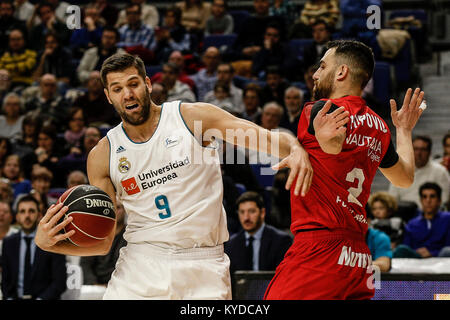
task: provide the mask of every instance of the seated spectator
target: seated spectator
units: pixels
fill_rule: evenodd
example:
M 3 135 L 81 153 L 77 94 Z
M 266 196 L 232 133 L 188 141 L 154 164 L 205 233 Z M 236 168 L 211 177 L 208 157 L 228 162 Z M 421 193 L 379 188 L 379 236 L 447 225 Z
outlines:
M 30 86 L 32 82 L 32 73 L 36 65 L 36 52 L 27 48 L 24 32 L 20 29 L 12 29 L 9 36 L 8 48 L 0 58 L 0 69 L 5 69 L 8 71 L 11 78 L 11 89 L 20 86 Z
M 175 3 L 180 8 L 182 13 L 181 24 L 191 33 L 203 33 L 205 29 L 207 19 L 210 17 L 211 11 L 211 4 L 202 0 L 186 0 Z
M 55 124 L 59 128 L 64 128 L 66 119 L 67 119 L 68 105 L 67 101 L 61 96 L 57 89 L 57 78 L 52 74 L 44 74 L 40 79 L 39 88 L 36 96 L 26 103 L 26 111 L 32 111 L 37 115 L 42 118 L 43 121 L 49 121 Z
M 261 121 L 260 125 L 264 128 L 268 130 L 277 130 L 294 134 L 290 130 L 280 127 L 279 125 L 284 113 L 283 107 L 276 102 L 272 101 L 267 103 L 263 107 L 261 117 Z
M 68 14 L 67 10 L 70 5 L 68 2 L 57 0 L 47 0 L 53 7 L 55 11 L 55 15 L 58 20 L 64 23 L 66 22 L 66 19 L 69 13 Z
M 32 112 L 28 112 L 24 117 L 22 124 L 21 136 L 14 140 L 13 153 L 17 154 L 22 159 L 26 155 L 34 152 L 34 150 L 37 146 L 38 134 L 40 130 L 42 124 L 42 120 L 38 116 Z
M 10 154 L 6 159 L 4 164 L 2 168 L 1 175 L 3 178 L 7 178 L 10 182 L 11 186 L 13 190 L 13 196 L 14 200 L 19 194 L 25 193 L 29 193 L 32 189 L 30 180 L 24 178 L 24 173 L 21 160 L 18 155 L 14 154 Z
M 189 77 L 185 70 L 185 60 L 183 55 L 180 50 L 175 50 L 170 54 L 169 58 L 167 62 L 173 63 L 177 65 L 181 71 L 179 75 L 178 80 L 188 85 L 191 89 L 191 90 L 195 91 L 195 84 L 193 80 Z M 158 72 L 151 77 L 151 82 L 154 83 L 160 82 L 163 74 L 162 72 Z
M 437 183 L 428 182 L 421 185 L 419 189 L 419 193 L 421 201 L 422 210 L 417 217 L 412 219 L 406 224 L 403 244 L 398 245 L 394 253 L 394 258 L 416 258 L 441 257 L 450 257 L 450 212 L 443 212 L 439 210 L 442 202 L 442 190 Z
M 22 112 L 24 109 L 23 102 L 20 96 L 13 92 L 8 94 L 3 101 L 2 108 L 3 113 L 0 117 L 0 137 L 11 139 L 16 139 L 20 137 L 22 130 L 22 124 L 24 116 Z
M 225 35 L 232 34 L 234 30 L 234 24 L 233 17 L 227 12 L 228 8 L 227 4 L 227 0 L 213 0 L 211 8 L 211 15 L 206 22 L 204 35 L 208 35 L 219 34 Z
M 158 64 L 168 60 L 169 55 L 175 50 L 180 51 L 183 53 L 192 53 L 194 46 L 194 40 L 191 35 L 187 31 L 184 26 L 181 25 L 181 9 L 175 6 L 171 6 L 166 10 L 163 23 L 161 27 L 155 27 L 155 44 L 153 48 L 155 55 L 155 59 L 154 64 Z
M 382 231 L 369 227 L 366 236 L 366 241 L 372 256 L 372 265 L 378 267 L 381 272 L 388 272 L 391 268 L 391 262 L 393 254 L 391 247 L 391 242 L 389 236 Z
M 72 107 L 69 111 L 69 116 L 68 129 L 64 133 L 64 138 L 66 142 L 66 149 L 70 150 L 73 147 L 81 147 L 81 140 L 85 133 L 86 129 L 84 115 L 82 107 Z
M 160 105 L 167 101 L 168 96 L 168 92 L 167 89 L 163 83 L 153 83 L 152 86 L 151 99 L 155 104 Z
M 88 180 L 87 176 L 84 172 L 77 170 L 73 170 L 75 171 L 71 171 L 67 178 L 67 189 L 69 189 L 72 187 L 85 184 L 88 184 Z
M 223 62 L 218 65 L 217 70 L 217 82 L 221 82 L 226 84 L 229 86 L 229 90 L 230 98 L 232 102 L 230 112 L 234 114 L 242 114 L 244 110 L 243 97 L 243 90 L 237 87 L 233 83 L 234 69 L 230 63 L 225 63 Z M 205 96 L 204 101 L 208 103 L 213 103 L 214 97 L 214 91 L 209 91 Z
M 323 20 L 318 20 L 310 26 L 312 29 L 313 43 L 304 47 L 304 54 L 303 58 L 302 65 L 304 72 L 311 66 L 317 65 L 327 50 L 326 45 L 331 39 L 332 30 L 329 27 Z
M 295 23 L 293 27 L 290 31 L 290 38 L 311 38 L 311 27 L 317 20 L 321 20 L 325 22 L 330 28 L 335 28 L 340 16 L 340 12 L 339 8 L 338 1 L 334 0 L 307 0 L 300 14 L 299 19 Z
M 45 42 L 45 35 L 49 32 L 55 33 L 59 40 L 62 47 L 68 46 L 71 34 L 71 30 L 68 29 L 65 22 L 65 11 L 61 22 L 55 13 L 53 5 L 48 2 L 41 2 L 36 8 L 36 12 L 40 19 L 40 23 L 33 26 L 33 16 L 28 23 L 30 30 L 29 38 L 30 48 L 38 52 L 44 50 Z
M 188 85 L 178 80 L 179 75 L 180 71 L 179 66 L 171 62 L 163 64 L 163 75 L 161 79 L 161 83 L 164 84 L 167 89 L 168 93 L 167 102 L 178 100 L 182 100 L 184 102 L 189 102 L 191 103 L 195 102 L 195 95 Z
M 281 17 L 285 22 L 285 30 L 287 30 L 294 22 L 297 16 L 296 10 L 294 5 L 291 0 L 274 0 L 272 4 L 269 9 L 269 14 L 270 16 L 274 16 Z
M 265 77 L 266 85 L 262 89 L 261 95 L 262 97 L 261 103 L 264 104 L 268 102 L 275 101 L 279 104 L 284 108 L 284 93 L 289 85 L 287 81 L 283 77 L 283 73 L 279 66 L 274 65 L 272 66 L 268 66 L 265 71 L 266 75 Z
M 141 21 L 141 7 L 136 4 L 128 4 L 126 8 L 127 18 L 127 23 L 119 29 L 120 37 L 120 42 L 118 43 L 118 47 L 123 47 L 129 54 L 138 54 L 145 64 L 150 64 L 154 59 L 154 50 L 156 46 L 156 41 L 154 29 Z
M 267 66 L 272 65 L 276 66 L 285 73 L 289 70 L 287 63 L 287 49 L 283 42 L 281 42 L 280 27 L 274 23 L 269 23 L 265 30 L 263 45 L 261 49 L 253 56 L 252 63 L 252 73 L 254 77 L 261 79 L 265 79 L 265 73 Z
M 109 253 L 102 256 L 95 256 L 81 257 L 80 262 L 83 272 L 84 285 L 97 285 L 106 286 L 111 277 L 111 275 L 115 268 L 116 262 L 119 257 L 120 249 L 128 244 L 123 237 L 126 225 L 126 213 L 122 203 L 118 200 L 116 203 L 116 222 L 115 235 Z
M 259 123 L 260 121 L 262 111 L 261 106 L 261 89 L 259 85 L 253 83 L 249 83 L 245 88 L 243 92 L 244 111 L 242 114 L 242 118 L 251 121 L 255 123 Z
M 9 71 L 5 69 L 0 69 L 0 104 L 2 104 L 5 96 L 11 92 L 12 91 L 11 88 L 11 80 Z
M 398 208 L 396 199 L 387 192 L 380 191 L 375 193 L 370 196 L 368 203 L 372 217 L 369 224 L 372 228 L 380 230 L 388 235 L 393 249 L 399 244 L 401 243 L 403 237 L 404 223 L 401 217 L 395 216 Z
M 289 129 L 296 137 L 297 135 L 298 125 L 303 105 L 303 91 L 295 86 L 290 86 L 285 90 L 284 97 L 285 106 L 287 112 L 284 113 L 279 125 L 284 128 Z
M 97 6 L 92 2 L 85 7 L 84 12 L 84 23 L 82 27 L 73 31 L 70 40 L 70 47 L 72 51 L 74 58 L 79 59 L 83 56 L 84 52 L 90 48 L 97 46 L 100 44 L 104 26 L 105 24 L 99 13 Z
M 125 53 L 125 50 L 116 46 L 120 38 L 118 30 L 112 27 L 106 26 L 103 30 L 100 43 L 98 46 L 95 46 L 85 51 L 77 68 L 77 73 L 79 81 L 84 85 L 88 79 L 92 71 L 100 71 L 102 65 L 105 60 L 112 55 L 116 53 Z
M 15 18 L 25 23 L 32 17 L 34 10 L 34 5 L 32 4 L 27 0 L 15 0 L 15 5 L 14 18 Z
M 430 159 L 432 147 L 432 140 L 427 136 L 417 136 L 413 138 L 415 166 L 414 183 L 408 188 L 402 188 L 396 187 L 391 184 L 389 188 L 389 193 L 395 197 L 397 201 L 411 201 L 416 203 L 420 207 L 422 202 L 419 196 L 419 189 L 422 184 L 429 181 L 432 181 L 438 184 L 442 190 L 442 203 L 446 203 L 449 199 L 450 187 L 450 175 L 446 168 L 440 164 Z
M 22 230 L 3 240 L 2 269 L 2 287 L 3 299 L 10 300 L 24 299 L 43 300 L 57 300 L 66 289 L 66 280 L 67 276 L 65 256 L 44 251 L 37 247 L 34 240 L 36 233 L 37 224 L 42 216 L 39 210 L 39 203 L 33 196 L 27 196 L 22 198 L 18 204 L 18 208 L 16 216 L 16 219 Z M 23 260 L 18 258 L 23 251 Z M 26 249 L 22 251 L 21 247 Z
M 313 76 L 316 70 L 317 70 L 317 65 L 312 65 L 314 66 L 311 66 L 305 71 L 303 75 L 305 84 L 308 90 L 304 93 L 304 103 L 313 101 L 313 95 L 314 81 Z
M 110 127 L 114 126 L 120 122 L 117 114 L 114 109 L 109 103 L 104 93 L 100 73 L 99 71 L 92 71 L 86 85 L 87 91 L 85 94 L 79 97 L 74 101 L 73 106 L 82 108 L 85 119 L 85 125 L 102 126 Z
M 233 101 L 232 101 L 230 92 L 230 88 L 228 84 L 224 82 L 219 81 L 218 80 L 214 86 L 214 91 L 213 89 L 214 94 L 213 99 L 208 103 L 211 103 L 217 106 L 222 109 L 227 111 L 231 113 L 234 113 Z M 237 116 L 239 114 L 233 114 Z
M 215 47 L 208 47 L 203 54 L 202 61 L 204 65 L 204 68 L 200 69 L 197 73 L 189 77 L 194 81 L 197 91 L 197 97 L 199 101 L 204 101 L 205 96 L 209 91 L 213 90 L 215 82 L 217 81 L 217 68 L 221 58 L 220 55 L 220 51 Z
M 445 167 L 446 167 L 448 172 L 450 173 L 450 131 L 444 135 L 444 136 L 442 140 L 443 152 L 443 156 L 438 158 L 434 160 Z
M 141 19 L 143 23 L 155 29 L 159 24 L 159 14 L 158 10 L 155 6 L 146 3 L 146 0 L 131 0 L 131 3 L 139 5 L 141 8 Z M 127 23 L 126 16 L 126 10 L 120 10 L 116 26 L 118 28 Z
M 275 270 L 278 265 L 283 259 L 286 252 L 292 244 L 292 239 L 290 235 L 284 232 L 264 223 L 266 212 L 263 199 L 257 192 L 245 192 L 237 199 L 238 212 L 239 220 L 243 229 L 231 237 L 229 241 L 225 243 L 225 251 L 230 259 L 230 272 L 233 273 L 238 270 L 252 270 L 256 271 L 271 270 Z
M 0 199 L 0 288 L 1 286 L 1 281 L 2 273 L 1 269 L 2 253 L 2 247 L 3 239 L 17 232 L 19 230 L 12 225 L 14 218 L 11 207 L 11 205 L 9 202 Z M 0 299 L 2 299 L 2 294 L 0 290 Z
M 12 146 L 11 142 L 8 138 L 0 137 L 0 167 L 3 167 L 5 161 L 7 157 L 11 154 L 12 154 Z
M 12 205 L 14 200 L 14 191 L 8 178 L 0 177 L 0 201 L 4 201 L 10 205 Z
M 100 15 L 104 20 L 105 21 L 107 26 L 112 27 L 116 25 L 118 18 L 119 10 L 114 6 L 116 5 L 111 4 L 106 0 L 95 0 L 92 2 L 94 2 L 97 8 Z
M 55 76 L 61 92 L 65 92 L 67 88 L 71 83 L 71 79 L 74 74 L 72 64 L 71 66 L 72 55 L 70 51 L 60 46 L 59 40 L 55 34 L 49 32 L 45 36 L 45 49 L 38 54 L 38 62 L 37 67 L 33 74 L 34 81 L 38 81 L 45 74 L 51 74 Z
M 1 0 L 0 3 L 0 43 L 2 43 L 2 46 L 0 46 L 0 55 L 4 54 L 4 49 L 3 45 L 8 43 L 9 37 L 10 32 L 15 29 L 19 29 L 26 33 L 26 27 L 25 23 L 16 17 L 14 15 L 18 12 L 14 8 L 14 4 L 12 0 Z

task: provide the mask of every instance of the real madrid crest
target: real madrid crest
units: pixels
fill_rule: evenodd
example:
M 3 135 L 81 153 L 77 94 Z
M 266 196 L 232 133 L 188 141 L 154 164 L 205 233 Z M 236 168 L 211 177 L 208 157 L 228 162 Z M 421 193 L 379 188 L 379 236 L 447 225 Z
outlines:
M 121 173 L 125 173 L 128 172 L 131 167 L 131 165 L 129 161 L 128 161 L 126 157 L 122 157 L 119 159 L 119 163 L 118 168 Z

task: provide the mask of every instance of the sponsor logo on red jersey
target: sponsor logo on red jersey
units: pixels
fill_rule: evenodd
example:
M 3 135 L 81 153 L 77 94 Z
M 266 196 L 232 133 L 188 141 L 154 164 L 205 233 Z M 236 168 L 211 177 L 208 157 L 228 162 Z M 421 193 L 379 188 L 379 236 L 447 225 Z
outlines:
M 124 189 L 127 193 L 128 195 L 132 195 L 140 192 L 141 191 L 134 177 L 121 181 L 121 183 Z

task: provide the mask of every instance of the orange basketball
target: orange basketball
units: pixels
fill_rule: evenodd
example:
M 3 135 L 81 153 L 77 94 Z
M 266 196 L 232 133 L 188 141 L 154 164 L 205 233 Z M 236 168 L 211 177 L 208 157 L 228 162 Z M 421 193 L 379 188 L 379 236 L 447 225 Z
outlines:
M 65 191 L 58 200 L 58 203 L 62 202 L 64 206 L 68 206 L 69 208 L 65 215 L 65 219 L 70 216 L 74 219 L 64 229 L 65 234 L 71 230 L 75 230 L 75 233 L 68 240 L 75 245 L 82 247 L 88 247 L 96 245 L 100 241 L 104 240 L 113 230 L 115 223 L 115 214 L 113 202 L 107 193 L 97 187 L 89 185 L 78 185 Z

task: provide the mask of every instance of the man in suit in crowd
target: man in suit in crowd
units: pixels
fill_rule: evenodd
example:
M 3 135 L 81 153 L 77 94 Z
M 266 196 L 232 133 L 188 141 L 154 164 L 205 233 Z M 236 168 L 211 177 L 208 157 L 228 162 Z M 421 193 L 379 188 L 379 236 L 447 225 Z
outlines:
M 266 213 L 262 196 L 256 192 L 251 191 L 243 193 L 238 199 L 237 203 L 239 220 L 242 226 L 243 230 L 233 235 L 228 242 L 225 243 L 225 251 L 230 259 L 230 269 L 231 273 L 237 270 L 249 270 L 260 271 L 264 270 L 268 271 L 275 270 L 278 265 L 283 259 L 284 255 L 292 243 L 292 239 L 290 235 L 271 226 L 264 223 Z
M 40 300 L 59 299 L 61 295 L 66 289 L 66 261 L 65 256 L 51 253 L 43 251 L 35 245 L 34 239 L 38 222 L 41 217 L 38 201 L 29 194 L 18 201 L 16 219 L 21 227 L 21 231 L 3 239 L 2 258 L 2 287 L 3 299 L 7 300 L 20 299 L 33 299 Z

